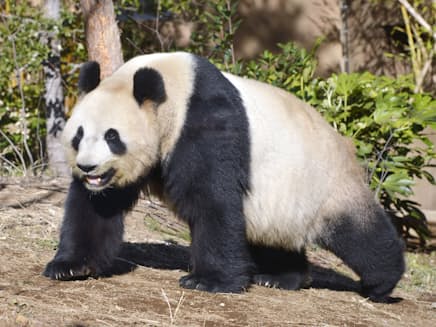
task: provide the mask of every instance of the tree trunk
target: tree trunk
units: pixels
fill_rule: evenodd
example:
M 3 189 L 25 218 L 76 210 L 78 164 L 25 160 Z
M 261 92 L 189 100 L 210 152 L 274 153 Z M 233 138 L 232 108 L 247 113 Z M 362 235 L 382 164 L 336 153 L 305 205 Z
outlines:
M 69 169 L 67 164 L 63 147 L 61 141 L 61 135 L 66 121 L 64 105 L 64 97 L 62 85 L 62 79 L 60 67 L 60 42 L 56 32 L 46 32 L 42 34 L 41 41 L 49 46 L 51 50 L 48 58 L 43 62 L 43 66 L 45 75 L 45 95 L 46 117 L 46 127 L 47 131 L 46 142 L 46 148 L 49 168 L 54 175 L 58 176 L 65 176 L 69 175 Z M 60 18 L 60 0 L 45 0 L 44 13 L 45 18 L 56 20 Z
M 123 62 L 120 37 L 119 31 L 116 22 L 113 4 L 111 0 L 81 0 L 81 5 L 85 20 L 85 29 L 88 54 L 89 59 L 99 62 L 101 69 L 101 78 L 103 79 L 113 73 Z

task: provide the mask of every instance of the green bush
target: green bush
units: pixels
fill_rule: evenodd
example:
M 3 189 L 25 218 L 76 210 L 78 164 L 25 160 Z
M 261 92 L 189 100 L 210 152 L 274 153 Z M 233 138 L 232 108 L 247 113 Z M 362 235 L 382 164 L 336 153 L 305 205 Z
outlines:
M 27 172 L 27 167 L 36 164 L 36 159 L 41 150 L 42 136 L 45 127 L 44 116 L 40 109 L 40 98 L 43 88 L 41 77 L 42 69 L 41 63 L 46 57 L 48 53 L 47 47 L 41 44 L 38 39 L 38 32 L 46 28 L 39 16 L 32 15 L 23 7 L 13 8 L 8 17 L 3 17 L 0 26 L 0 50 L 2 57 L 0 68 L 0 123 L 1 127 L 0 144 L 0 169 L 23 173 Z

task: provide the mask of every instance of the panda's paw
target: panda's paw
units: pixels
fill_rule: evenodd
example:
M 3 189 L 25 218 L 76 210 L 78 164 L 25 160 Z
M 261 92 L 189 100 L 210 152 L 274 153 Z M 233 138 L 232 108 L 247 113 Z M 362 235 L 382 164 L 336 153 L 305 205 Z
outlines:
M 249 279 L 244 277 L 233 279 L 228 282 L 224 282 L 220 280 L 198 276 L 194 274 L 190 274 L 184 276 L 180 278 L 179 283 L 181 287 L 189 289 L 193 289 L 203 291 L 214 293 L 240 293 L 246 289 L 248 282 L 244 281 Z
M 52 279 L 59 280 L 67 280 L 82 279 L 94 275 L 95 270 L 82 262 L 74 262 L 62 260 L 53 260 L 48 263 L 43 273 L 43 275 Z
M 258 285 L 273 288 L 277 288 L 289 290 L 297 290 L 305 287 L 310 284 L 310 279 L 306 273 L 294 272 L 287 272 L 289 273 L 271 274 L 257 274 L 253 276 L 253 282 Z
M 258 285 L 267 287 L 272 288 L 279 288 L 280 286 L 280 282 L 272 278 L 272 276 L 267 274 L 258 274 L 253 276 L 253 282 Z
M 377 303 L 389 303 L 387 304 L 396 303 L 402 301 L 402 298 L 398 297 L 393 297 L 389 295 L 391 294 L 393 287 L 391 286 L 387 286 L 384 284 L 379 284 L 381 285 L 373 286 L 369 287 L 371 286 L 362 285 L 361 295 L 371 301 Z

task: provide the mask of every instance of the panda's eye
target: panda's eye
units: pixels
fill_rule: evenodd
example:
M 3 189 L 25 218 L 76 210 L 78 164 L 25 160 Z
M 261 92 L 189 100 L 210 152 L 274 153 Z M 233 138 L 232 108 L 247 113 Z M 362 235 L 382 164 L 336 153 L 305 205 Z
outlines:
M 104 135 L 104 139 L 105 139 L 112 153 L 119 155 L 126 153 L 127 147 L 125 143 L 120 139 L 120 136 L 117 130 L 111 128 L 106 131 Z
M 82 140 L 84 133 L 83 127 L 81 126 L 77 129 L 76 133 L 71 142 L 72 147 L 77 151 L 78 151 L 79 145 L 81 140 Z
M 117 131 L 116 130 L 111 128 L 112 129 L 108 129 L 105 134 L 104 137 L 106 141 L 114 141 L 119 139 L 119 135 Z

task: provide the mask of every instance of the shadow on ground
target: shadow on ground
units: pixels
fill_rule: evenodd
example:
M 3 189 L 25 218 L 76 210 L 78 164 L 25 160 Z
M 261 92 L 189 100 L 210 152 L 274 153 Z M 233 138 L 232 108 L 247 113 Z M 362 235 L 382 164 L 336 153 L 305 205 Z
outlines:
M 124 242 L 120 254 L 113 267 L 108 273 L 108 275 L 121 275 L 133 271 L 139 266 L 159 269 L 178 270 L 189 271 L 189 247 L 172 243 L 136 243 Z M 336 291 L 345 291 L 360 292 L 360 286 L 358 282 L 332 269 L 325 268 L 311 263 L 311 277 L 312 281 L 310 287 L 314 288 L 335 290 Z

